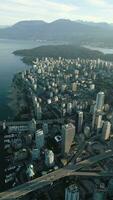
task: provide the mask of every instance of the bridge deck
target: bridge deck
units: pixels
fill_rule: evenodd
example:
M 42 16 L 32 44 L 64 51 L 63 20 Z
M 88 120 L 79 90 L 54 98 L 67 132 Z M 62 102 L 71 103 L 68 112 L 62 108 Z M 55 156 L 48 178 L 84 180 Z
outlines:
M 26 183 L 12 189 L 7 191 L 0 194 L 0 200 L 13 200 L 18 198 L 24 196 L 33 191 L 38 190 L 46 186 L 51 184 L 57 180 L 58 180 L 64 177 L 76 175 L 74 176 L 109 176 L 113 176 L 113 173 L 98 173 L 92 172 L 80 172 L 80 170 L 90 166 L 100 161 L 108 158 L 112 156 L 113 156 L 113 152 L 112 151 L 108 151 L 103 154 L 92 157 L 86 160 L 82 161 L 74 166 L 75 165 L 69 165 L 56 171 L 41 177 Z

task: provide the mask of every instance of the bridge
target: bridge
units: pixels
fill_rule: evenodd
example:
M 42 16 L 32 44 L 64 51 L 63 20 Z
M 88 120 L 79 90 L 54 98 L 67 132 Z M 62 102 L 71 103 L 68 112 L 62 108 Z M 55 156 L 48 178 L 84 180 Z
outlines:
M 109 150 L 102 154 L 94 156 L 80 162 L 75 165 L 71 163 L 70 163 L 66 166 L 65 167 L 48 174 L 41 177 L 35 179 L 31 181 L 16 187 L 7 191 L 0 193 L 0 200 L 14 200 L 22 197 L 34 191 L 42 189 L 47 186 L 52 184 L 56 181 L 61 179 L 65 177 L 71 176 L 75 176 L 100 177 L 113 177 L 113 173 L 108 172 L 104 171 L 103 172 L 99 172 L 91 171 L 93 172 L 88 171 L 88 168 L 101 161 L 109 158 L 113 156 L 113 151 L 111 150 Z

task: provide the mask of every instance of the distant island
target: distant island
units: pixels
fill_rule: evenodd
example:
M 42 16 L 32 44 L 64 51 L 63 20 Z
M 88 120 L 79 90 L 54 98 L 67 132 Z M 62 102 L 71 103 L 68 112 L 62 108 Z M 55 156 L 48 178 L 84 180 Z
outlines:
M 63 41 L 71 43 L 78 45 L 91 45 L 105 47 L 113 47 L 113 24 L 101 23 L 88 22 L 80 21 L 73 21 L 64 19 L 61 19 L 48 23 L 44 21 L 37 20 L 29 21 L 22 21 L 17 23 L 12 26 L 0 29 L 0 39 L 5 39 L 26 40 L 32 40 L 36 41 L 37 40 L 58 41 Z
M 113 61 L 113 54 L 105 54 L 95 50 L 91 50 L 87 48 L 83 47 L 81 47 L 73 45 L 49 45 L 47 46 L 43 46 L 31 49 L 18 50 L 13 52 L 15 56 L 21 56 L 24 63 L 31 65 L 33 60 L 35 60 L 37 57 L 41 59 L 44 57 L 51 57 L 56 58 L 60 57 L 74 59 L 80 57 L 80 58 L 89 59 L 97 59 L 99 58 L 103 60 L 109 61 Z

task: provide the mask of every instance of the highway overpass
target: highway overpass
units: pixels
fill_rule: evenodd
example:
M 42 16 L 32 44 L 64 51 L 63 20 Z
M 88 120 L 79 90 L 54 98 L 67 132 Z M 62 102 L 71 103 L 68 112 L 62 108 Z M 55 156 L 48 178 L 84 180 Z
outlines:
M 75 165 L 69 164 L 69 165 L 65 167 L 48 174 L 41 177 L 35 179 L 31 181 L 16 187 L 0 194 L 0 200 L 14 200 L 24 196 L 34 191 L 39 190 L 47 186 L 52 184 L 56 181 L 65 177 L 72 176 L 94 176 L 98 177 L 102 176 L 106 177 L 113 177 L 113 173 L 105 172 L 90 172 L 86 171 L 82 172 L 79 170 L 85 170 L 95 164 L 101 161 L 113 156 L 113 151 L 109 150 L 111 151 L 108 151 L 103 154 L 97 155 L 87 159 L 80 162 Z

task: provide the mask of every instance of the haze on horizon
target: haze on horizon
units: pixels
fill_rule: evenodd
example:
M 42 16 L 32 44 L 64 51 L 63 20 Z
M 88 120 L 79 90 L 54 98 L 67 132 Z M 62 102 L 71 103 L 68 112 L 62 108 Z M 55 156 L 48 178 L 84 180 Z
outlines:
M 113 23 L 113 0 L 37 0 L 4 0 L 0 0 L 0 17 L 1 15 L 0 25 L 11 25 L 19 21 L 26 20 L 43 20 L 47 22 L 49 22 L 62 18 L 62 19 L 79 20 L 89 21 L 98 22 L 102 22 Z

